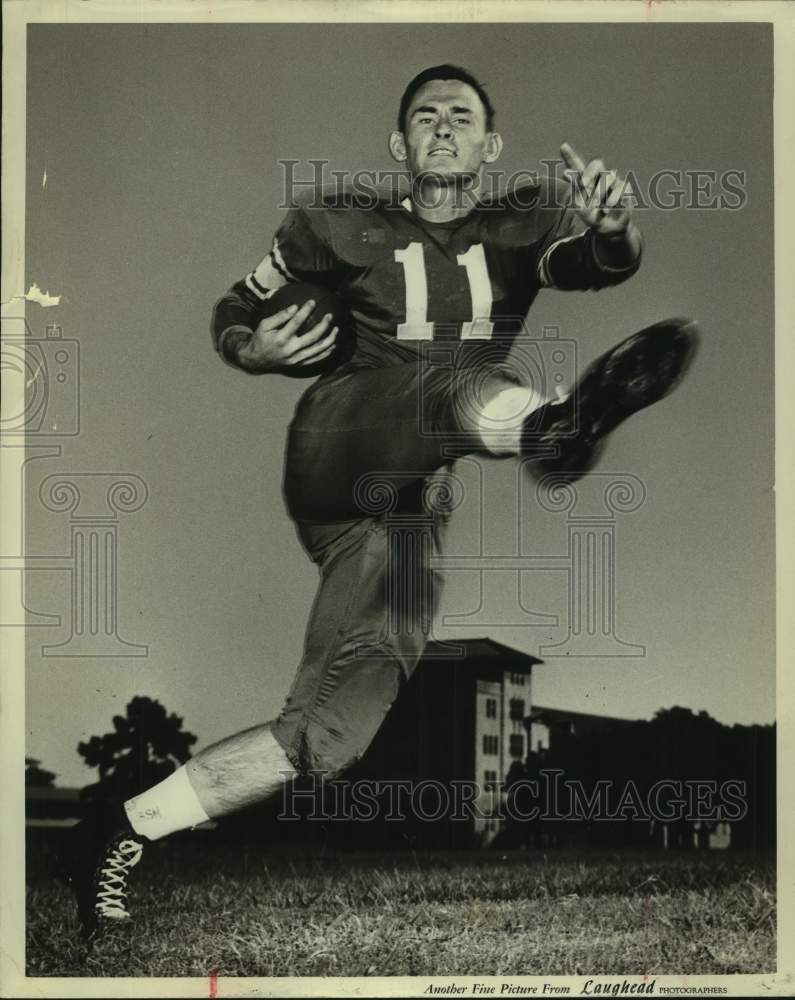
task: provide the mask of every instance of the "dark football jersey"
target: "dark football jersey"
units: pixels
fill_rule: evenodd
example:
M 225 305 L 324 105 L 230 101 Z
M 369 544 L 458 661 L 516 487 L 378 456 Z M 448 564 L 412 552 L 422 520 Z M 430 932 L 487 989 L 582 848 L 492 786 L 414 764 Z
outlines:
M 548 189 L 527 186 L 497 200 L 475 206 L 465 217 L 441 224 L 424 221 L 412 209 L 411 201 L 380 201 L 373 207 L 359 207 L 344 196 L 326 197 L 291 210 L 276 233 L 270 254 L 245 280 L 245 288 L 253 303 L 264 298 L 275 281 L 306 281 L 332 289 L 347 303 L 355 324 L 354 364 L 381 367 L 410 360 L 434 345 L 451 345 L 458 354 L 488 342 L 490 359 L 506 354 L 540 288 L 589 289 L 617 283 L 638 269 L 639 260 L 622 258 L 623 241 L 608 241 L 583 228 L 576 215 L 565 206 L 562 189 L 550 198 Z M 230 325 L 241 320 L 227 312 Z M 215 323 L 223 328 L 223 315 Z

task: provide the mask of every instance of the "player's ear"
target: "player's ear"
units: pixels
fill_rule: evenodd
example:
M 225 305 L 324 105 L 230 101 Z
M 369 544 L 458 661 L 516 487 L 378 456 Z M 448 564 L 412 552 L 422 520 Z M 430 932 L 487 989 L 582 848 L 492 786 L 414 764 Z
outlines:
M 502 152 L 503 146 L 503 141 L 499 132 L 492 132 L 488 134 L 484 152 L 484 162 L 490 163 L 496 161 Z
M 390 134 L 389 141 L 389 149 L 392 156 L 397 162 L 405 162 L 407 158 L 407 153 L 405 139 L 403 133 L 399 131 L 394 131 Z

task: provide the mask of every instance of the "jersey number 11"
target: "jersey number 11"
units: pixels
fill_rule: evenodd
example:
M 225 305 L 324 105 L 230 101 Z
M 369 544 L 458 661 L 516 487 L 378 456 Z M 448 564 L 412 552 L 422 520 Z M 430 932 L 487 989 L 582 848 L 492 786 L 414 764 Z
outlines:
M 423 243 L 411 242 L 406 248 L 394 251 L 395 261 L 403 266 L 406 292 L 406 321 L 397 326 L 397 338 L 403 340 L 433 340 L 433 323 L 427 321 L 428 295 Z M 494 326 L 490 320 L 493 298 L 483 244 L 473 244 L 466 253 L 457 255 L 457 263 L 465 268 L 472 304 L 472 320 L 462 324 L 461 339 L 490 339 Z

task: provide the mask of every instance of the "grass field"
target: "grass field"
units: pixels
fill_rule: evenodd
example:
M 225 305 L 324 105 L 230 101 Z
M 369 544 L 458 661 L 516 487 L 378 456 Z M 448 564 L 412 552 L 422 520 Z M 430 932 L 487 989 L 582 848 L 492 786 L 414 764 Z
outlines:
M 775 969 L 775 877 L 772 857 L 731 852 L 667 853 L 478 852 L 369 854 L 234 847 L 183 842 L 158 845 L 136 872 L 135 924 L 87 953 L 76 943 L 74 906 L 67 889 L 51 879 L 47 854 L 34 846 L 29 852 L 27 975 L 149 976 L 269 976 L 648 974 L 768 972 Z

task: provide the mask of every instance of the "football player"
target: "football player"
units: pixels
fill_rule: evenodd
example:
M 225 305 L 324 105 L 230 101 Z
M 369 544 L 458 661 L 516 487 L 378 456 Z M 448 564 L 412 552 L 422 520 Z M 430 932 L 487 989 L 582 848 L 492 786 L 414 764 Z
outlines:
M 590 467 L 605 435 L 629 415 L 665 396 L 681 378 L 693 353 L 697 330 L 693 321 L 669 320 L 632 335 L 589 367 L 567 398 L 547 389 L 544 380 L 521 377 L 508 354 L 540 289 L 600 289 L 627 281 L 641 265 L 642 243 L 621 178 L 598 158 L 586 162 L 568 143 L 560 148 L 572 185 L 529 185 L 486 201 L 473 198 L 485 167 L 498 159 L 503 145 L 489 96 L 470 72 L 443 64 L 421 72 L 406 88 L 388 147 L 411 181 L 410 194 L 365 203 L 341 193 L 294 207 L 286 216 L 264 260 L 217 302 L 211 323 L 215 347 L 226 362 L 252 375 L 300 374 L 326 364 L 329 369 L 305 391 L 289 429 L 284 480 L 285 500 L 306 550 L 319 567 L 320 583 L 308 626 L 304 653 L 284 707 L 276 719 L 207 747 L 160 784 L 84 824 L 72 873 L 85 932 L 128 918 L 127 880 L 146 843 L 261 801 L 297 775 L 312 771 L 337 776 L 363 754 L 423 651 L 441 585 L 426 556 L 439 539 L 448 513 L 428 500 L 428 479 L 466 452 L 529 458 L 540 472 L 555 471 L 574 479 Z M 266 316 L 272 292 L 295 281 L 334 291 L 352 316 L 351 347 L 335 364 L 341 333 L 329 313 L 308 326 L 314 300 Z M 388 515 L 392 509 L 417 518 L 417 533 L 430 532 L 430 543 L 388 552 Z

